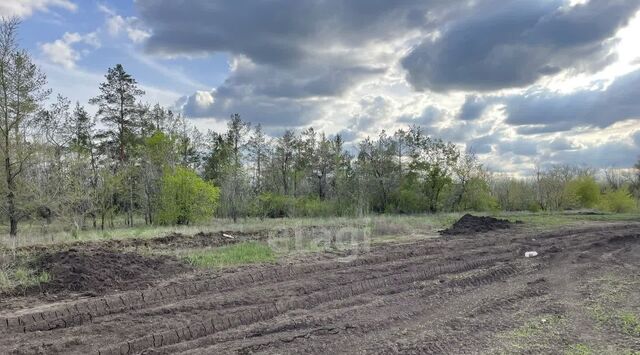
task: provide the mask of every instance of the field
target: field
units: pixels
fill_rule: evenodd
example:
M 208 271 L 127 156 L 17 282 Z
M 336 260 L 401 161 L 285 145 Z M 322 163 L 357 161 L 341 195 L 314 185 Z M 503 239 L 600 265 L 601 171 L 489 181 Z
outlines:
M 507 229 L 447 236 L 437 233 L 461 217 L 455 214 L 431 216 L 384 216 L 358 219 L 258 220 L 234 224 L 220 221 L 210 225 L 175 229 L 112 230 L 107 233 L 54 231 L 44 236 L 24 237 L 12 251 L 9 240 L 3 240 L 0 313 L 0 353 L 30 354 L 34 353 L 119 354 L 315 353 L 488 354 L 640 354 L 640 218 L 636 215 L 584 213 L 554 214 L 502 214 L 514 223 Z M 526 251 L 537 251 L 537 257 L 525 258 Z

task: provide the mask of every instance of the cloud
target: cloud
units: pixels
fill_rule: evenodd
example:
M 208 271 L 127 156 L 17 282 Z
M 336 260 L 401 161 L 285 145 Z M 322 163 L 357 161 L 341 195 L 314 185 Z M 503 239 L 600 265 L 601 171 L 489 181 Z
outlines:
M 527 94 L 510 96 L 504 99 L 506 118 L 508 124 L 519 126 L 518 132 L 524 134 L 532 134 L 570 130 L 579 127 L 607 127 L 616 122 L 631 119 L 640 119 L 640 69 L 617 78 L 605 89 L 581 90 L 566 94 L 560 94 L 552 91 L 544 90 Z
M 547 143 L 545 147 L 553 151 L 560 151 L 571 150 L 576 149 L 576 148 L 572 142 L 567 139 L 562 137 L 559 137 L 554 139 Z
M 516 140 L 500 141 L 497 146 L 498 150 L 501 154 L 510 153 L 515 155 L 530 156 L 534 156 L 538 154 L 538 144 L 536 141 L 521 139 Z
M 397 1 L 375 0 L 367 1 L 349 0 L 334 2 L 320 0 L 298 1 L 276 0 L 265 2 L 252 2 L 249 11 L 246 4 L 230 1 L 192 0 L 186 6 L 182 1 L 164 0 L 138 0 L 136 4 L 143 20 L 154 31 L 147 44 L 148 51 L 169 55 L 225 52 L 248 57 L 255 63 L 277 65 L 295 65 L 320 53 L 328 53 L 355 47 L 362 47 L 374 41 L 384 41 L 405 35 L 408 30 L 428 27 L 439 13 L 452 5 L 438 1 L 405 0 Z
M 66 32 L 63 37 L 52 42 L 40 44 L 40 48 L 44 55 L 53 63 L 61 65 L 67 68 L 73 68 L 78 60 L 82 57 L 81 52 L 74 48 L 74 45 L 81 44 L 94 48 L 99 48 L 101 44 L 95 31 L 84 35 L 74 32 L 72 33 Z
M 640 130 L 637 130 L 632 136 L 634 142 L 638 149 L 640 150 Z
M 486 91 L 531 85 L 544 76 L 567 70 L 575 72 L 595 72 L 616 59 L 612 51 L 616 42 L 613 38 L 618 29 L 624 27 L 640 5 L 640 0 L 595 0 L 572 6 L 561 0 L 541 1 L 501 0 L 479 1 L 463 16 L 444 26 L 436 39 L 428 38 L 414 48 L 401 62 L 407 73 L 407 80 L 418 90 L 446 91 L 453 90 L 469 90 Z
M 192 56 L 223 52 L 231 55 L 231 70 L 225 82 L 210 93 L 215 102 L 204 108 L 195 104 L 195 93 L 189 95 L 184 106 L 185 115 L 192 117 L 226 117 L 234 111 L 260 121 L 265 125 L 282 125 L 289 116 L 293 125 L 303 125 L 320 118 L 319 114 L 332 108 L 321 106 L 339 100 L 357 86 L 383 76 L 396 63 L 400 53 L 398 49 L 407 38 L 433 26 L 438 14 L 444 14 L 451 5 L 438 1 L 407 0 L 395 1 L 378 0 L 366 1 L 349 0 L 338 2 L 329 2 L 322 0 L 296 1 L 276 0 L 265 2 L 253 2 L 248 12 L 245 4 L 229 1 L 190 0 L 188 7 L 179 1 L 160 0 L 156 1 L 140 0 L 135 3 L 141 19 L 151 35 L 145 42 L 146 52 L 160 56 Z
M 493 152 L 493 145 L 499 142 L 499 136 L 495 134 L 489 134 L 482 136 L 478 137 L 471 140 L 467 143 L 467 150 L 472 151 L 478 154 L 485 154 Z
M 4 0 L 0 2 L 0 17 L 7 17 L 16 16 L 22 18 L 30 17 L 34 12 L 41 11 L 47 12 L 51 8 L 61 8 L 70 11 L 74 11 L 78 8 L 74 3 L 68 0 Z
M 582 149 L 577 150 L 561 151 L 553 153 L 549 156 L 547 163 L 554 164 L 586 165 L 596 168 L 605 168 L 609 167 L 624 168 L 631 167 L 637 161 L 640 156 L 640 151 L 638 147 L 624 142 L 609 141 L 598 145 L 592 145 Z
M 306 1 L 276 0 L 252 2 L 247 10 L 247 4 L 228 1 L 204 1 L 137 0 L 138 25 L 148 36 L 140 39 L 146 54 L 157 59 L 202 56 L 225 52 L 230 60 L 228 78 L 214 89 L 195 88 L 178 102 L 184 114 L 198 122 L 221 122 L 237 111 L 245 119 L 263 125 L 269 133 L 312 125 L 331 134 L 341 132 L 350 144 L 381 129 L 392 131 L 408 124 L 422 125 L 427 134 L 460 143 L 482 155 L 483 159 L 501 164 L 503 171 L 523 170 L 537 157 L 561 160 L 583 149 L 595 149 L 597 145 L 572 134 L 570 140 L 547 133 L 589 126 L 602 129 L 602 140 L 612 135 L 606 128 L 617 121 L 632 117 L 634 102 L 624 100 L 638 94 L 636 82 L 623 83 L 622 76 L 607 87 L 560 93 L 539 85 L 549 84 L 541 78 L 558 74 L 557 78 L 572 78 L 579 74 L 606 73 L 601 69 L 616 59 L 616 34 L 638 10 L 640 0 L 593 0 L 574 5 L 567 0 L 464 0 L 454 1 L 384 0 Z M 127 19 L 112 12 L 108 17 L 113 35 L 125 35 Z M 492 92 L 505 88 L 524 88 L 505 92 Z M 603 104 L 614 99 L 614 108 Z M 535 138 L 521 135 L 537 133 Z M 452 89 L 464 92 L 449 94 Z
M 458 114 L 458 118 L 465 120 L 474 120 L 480 118 L 483 113 L 489 104 L 486 99 L 480 96 L 476 95 L 466 95 L 465 101 L 460 110 Z
M 401 116 L 403 117 L 398 118 L 397 122 L 405 123 L 410 125 L 414 125 L 423 126 L 431 128 L 432 127 L 445 116 L 445 113 L 440 109 L 434 106 L 428 105 L 422 112 L 419 116 L 415 117 Z
M 124 17 L 118 14 L 112 9 L 100 3 L 97 8 L 107 16 L 105 23 L 107 31 L 112 37 L 116 37 L 125 32 L 127 36 L 133 43 L 142 43 L 151 36 L 148 30 L 143 27 L 140 21 L 137 17 Z

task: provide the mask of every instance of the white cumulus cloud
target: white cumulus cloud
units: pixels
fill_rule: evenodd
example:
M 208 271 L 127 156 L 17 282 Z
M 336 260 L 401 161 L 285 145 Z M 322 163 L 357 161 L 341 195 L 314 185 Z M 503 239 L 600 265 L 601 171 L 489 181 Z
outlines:
M 63 66 L 66 68 L 74 68 L 77 61 L 81 58 L 82 54 L 73 46 L 76 44 L 84 44 L 94 48 L 100 47 L 100 42 L 96 33 L 94 32 L 82 35 L 76 32 L 70 33 L 68 32 L 63 35 L 63 37 L 52 42 L 41 44 L 40 49 L 50 62 Z
M 22 18 L 30 17 L 35 11 L 47 11 L 52 7 L 58 7 L 70 11 L 74 11 L 78 8 L 74 3 L 68 0 L 0 0 L 0 17 L 7 17 L 16 16 Z

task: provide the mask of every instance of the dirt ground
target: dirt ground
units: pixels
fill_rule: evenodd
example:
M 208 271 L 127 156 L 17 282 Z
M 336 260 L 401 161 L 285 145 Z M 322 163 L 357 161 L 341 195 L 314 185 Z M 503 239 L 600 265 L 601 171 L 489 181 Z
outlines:
M 58 300 L 31 296 L 6 298 L 0 312 L 0 353 L 151 354 L 181 353 L 194 354 L 312 353 L 316 354 L 353 353 L 376 354 L 514 354 L 639 354 L 640 347 L 640 223 L 594 223 L 542 233 L 518 227 L 484 233 L 428 239 L 407 243 L 387 243 L 372 246 L 370 250 L 351 259 L 322 256 L 305 258 L 301 261 L 240 268 L 226 271 L 185 271 L 163 278 L 140 278 L 138 289 L 132 289 L 129 281 L 125 291 L 105 290 L 102 296 L 89 297 L 72 293 L 61 293 Z M 538 257 L 524 258 L 525 251 L 538 251 Z M 182 244 L 172 238 L 167 244 Z M 144 265 L 128 257 L 133 265 Z

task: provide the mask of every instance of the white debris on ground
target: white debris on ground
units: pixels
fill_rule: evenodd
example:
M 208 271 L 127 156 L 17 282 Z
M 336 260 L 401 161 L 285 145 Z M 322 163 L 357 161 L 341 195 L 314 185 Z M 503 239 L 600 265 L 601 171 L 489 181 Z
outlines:
M 529 258 L 530 257 L 534 257 L 538 255 L 539 254 L 535 251 L 527 251 L 529 252 L 525 252 L 525 257 Z

